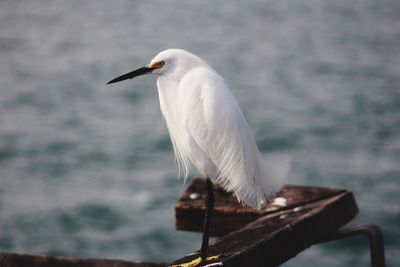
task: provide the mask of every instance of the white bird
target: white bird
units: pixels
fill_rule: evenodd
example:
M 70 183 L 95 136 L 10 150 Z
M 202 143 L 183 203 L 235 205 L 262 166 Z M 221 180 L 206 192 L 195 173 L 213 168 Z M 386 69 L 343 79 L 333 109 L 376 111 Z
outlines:
M 195 166 L 201 174 L 207 177 L 208 192 L 207 203 L 207 209 L 203 233 L 203 241 L 201 249 L 201 259 L 205 259 L 208 242 L 209 219 L 212 213 L 214 198 L 212 192 L 212 185 L 210 179 L 226 190 L 233 193 L 238 200 L 254 208 L 260 209 L 262 202 L 269 198 L 274 191 L 275 182 L 286 174 L 287 162 L 277 163 L 263 162 L 252 133 L 242 113 L 236 100 L 227 86 L 223 78 L 202 59 L 187 51 L 179 49 L 167 49 L 156 55 L 147 66 L 128 73 L 111 80 L 108 84 L 146 74 L 153 74 L 157 76 L 157 85 L 161 111 L 165 119 L 173 147 L 180 169 L 187 178 L 191 164 Z

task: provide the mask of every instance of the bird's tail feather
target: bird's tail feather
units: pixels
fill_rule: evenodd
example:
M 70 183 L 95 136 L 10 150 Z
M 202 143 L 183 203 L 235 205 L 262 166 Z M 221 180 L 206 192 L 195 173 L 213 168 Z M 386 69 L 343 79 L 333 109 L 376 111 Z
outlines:
M 233 191 L 242 202 L 249 206 L 260 210 L 263 203 L 273 197 L 275 193 L 282 185 L 286 179 L 290 169 L 290 161 L 288 156 L 284 155 L 270 155 L 266 157 L 259 155 L 257 160 L 258 162 L 258 170 L 250 180 L 252 182 L 244 184 L 241 189 Z
M 276 191 L 284 181 L 288 174 L 290 167 L 290 162 L 287 156 L 270 155 L 264 159 L 259 152 L 254 140 L 248 139 L 248 143 L 242 146 L 243 152 L 239 158 L 235 157 L 235 153 L 230 154 L 228 149 L 225 148 L 223 155 L 230 157 L 221 161 L 226 163 L 219 166 L 220 172 L 216 181 L 226 190 L 234 193 L 239 200 L 247 205 L 260 210 L 262 204 L 273 196 Z

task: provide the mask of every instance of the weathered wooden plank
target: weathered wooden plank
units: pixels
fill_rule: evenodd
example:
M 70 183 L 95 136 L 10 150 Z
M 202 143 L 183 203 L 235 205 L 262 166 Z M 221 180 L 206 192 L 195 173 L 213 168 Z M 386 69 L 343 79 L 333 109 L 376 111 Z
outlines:
M 221 236 L 233 231 L 241 228 L 247 224 L 263 216 L 300 206 L 339 194 L 346 191 L 342 189 L 285 185 L 275 196 L 276 201 L 272 201 L 263 205 L 262 210 L 259 211 L 243 206 L 230 194 L 218 187 L 214 186 L 215 204 L 213 216 L 211 221 L 210 234 L 214 236 Z M 202 231 L 205 208 L 206 187 L 204 179 L 196 178 L 186 190 L 176 205 L 175 209 L 176 219 L 176 228 L 179 230 L 194 231 Z
M 256 211 L 242 206 L 229 194 L 215 187 L 216 205 L 211 228 L 215 227 L 213 234 L 220 235 L 236 230 L 217 240 L 211 245 L 208 252 L 210 256 L 218 254 L 218 258 L 198 265 L 221 266 L 245 266 L 249 267 L 264 266 L 276 266 L 286 261 L 313 244 L 332 233 L 353 218 L 358 210 L 352 193 L 342 189 L 338 189 L 292 186 L 285 186 L 277 195 L 280 199 L 270 203 L 266 203 L 261 211 Z M 102 259 L 88 259 L 36 256 L 0 252 L 0 266 L 9 267 L 102 267 L 155 267 L 166 266 L 161 264 Z M 204 182 L 196 179 L 189 187 L 176 206 L 177 226 L 180 229 L 200 231 L 202 227 L 204 208 L 205 189 Z M 190 261 L 198 256 L 198 252 L 173 262 L 177 264 Z M 217 265 L 208 265 L 213 263 Z
M 209 248 L 208 256 L 220 255 L 218 259 L 203 263 L 199 266 L 203 266 L 213 263 L 217 265 L 221 263 L 225 266 L 245 266 L 249 267 L 268 266 L 277 266 L 290 259 L 322 238 L 329 235 L 354 218 L 358 211 L 357 206 L 352 193 L 341 189 L 308 188 L 301 189 L 300 187 L 288 186 L 278 195 L 288 197 L 287 206 L 268 211 L 268 207 L 271 203 L 266 205 L 261 212 L 246 210 L 241 212 L 253 214 L 255 213 L 260 217 L 253 222 L 216 240 Z M 173 265 L 188 262 L 199 256 L 197 252 L 174 262 Z M 226 209 L 220 206 L 221 212 L 227 217 Z M 302 197 L 296 197 L 296 191 L 302 192 Z M 219 233 L 226 232 L 219 224 Z M 222 222 L 229 228 L 230 221 Z M 199 186 L 199 181 L 196 181 L 196 186 Z M 199 202 L 198 209 L 202 209 Z M 236 222 L 237 225 L 244 222 Z M 219 222 L 214 222 L 214 226 Z
M 119 260 L 101 259 L 87 259 L 77 258 L 55 257 L 41 256 L 11 253 L 0 252 L 0 266 L 3 267 L 79 267 L 145 267 L 160 267 L 165 266 L 165 264 L 161 264 L 138 262 L 132 262 Z

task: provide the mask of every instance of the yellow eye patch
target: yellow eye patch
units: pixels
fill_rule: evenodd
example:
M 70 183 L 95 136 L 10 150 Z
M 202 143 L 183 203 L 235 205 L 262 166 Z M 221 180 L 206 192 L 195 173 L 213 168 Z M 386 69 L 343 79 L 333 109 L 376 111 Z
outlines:
M 163 61 L 158 61 L 160 62 L 156 62 L 150 65 L 150 68 L 155 69 L 157 69 L 162 68 L 165 64 L 165 62 Z

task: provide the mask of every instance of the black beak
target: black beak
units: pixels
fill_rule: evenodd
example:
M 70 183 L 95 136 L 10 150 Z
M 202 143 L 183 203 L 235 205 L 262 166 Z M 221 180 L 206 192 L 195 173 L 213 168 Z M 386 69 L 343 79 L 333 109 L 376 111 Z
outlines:
M 120 76 L 112 80 L 107 83 L 108 84 L 119 82 L 127 79 L 131 79 L 138 76 L 150 73 L 150 72 L 154 69 L 146 66 L 144 67 L 143 67 L 133 71 Z

